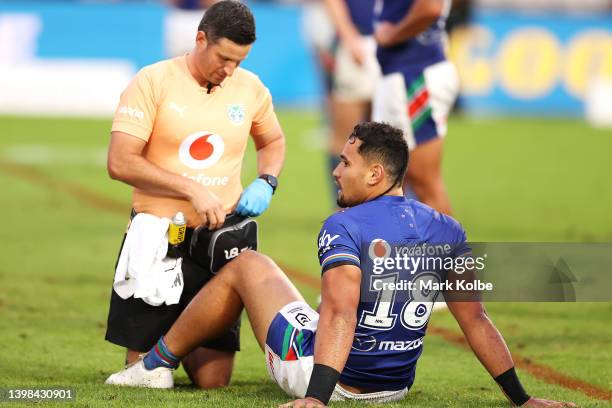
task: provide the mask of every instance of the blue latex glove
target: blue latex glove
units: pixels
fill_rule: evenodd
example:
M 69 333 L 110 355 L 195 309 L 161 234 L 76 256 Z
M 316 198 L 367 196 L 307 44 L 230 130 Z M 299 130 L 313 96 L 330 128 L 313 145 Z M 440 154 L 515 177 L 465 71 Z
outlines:
M 272 187 L 264 180 L 258 178 L 249 185 L 243 192 L 236 208 L 235 212 L 244 216 L 259 216 L 269 207 L 273 193 Z

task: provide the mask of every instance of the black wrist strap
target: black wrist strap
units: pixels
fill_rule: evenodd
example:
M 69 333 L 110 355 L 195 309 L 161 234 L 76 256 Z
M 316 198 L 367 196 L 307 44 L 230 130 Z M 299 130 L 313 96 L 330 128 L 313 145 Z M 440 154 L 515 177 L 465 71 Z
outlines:
M 517 375 L 514 367 L 513 367 L 496 377 L 495 376 L 495 380 L 500 386 L 508 398 L 517 406 L 521 406 L 529 400 L 530 396 L 526 392 L 523 387 Z
M 313 370 L 305 397 L 315 398 L 320 401 L 325 405 L 327 405 L 330 399 L 340 375 L 338 371 L 331 367 L 321 364 L 314 364 Z

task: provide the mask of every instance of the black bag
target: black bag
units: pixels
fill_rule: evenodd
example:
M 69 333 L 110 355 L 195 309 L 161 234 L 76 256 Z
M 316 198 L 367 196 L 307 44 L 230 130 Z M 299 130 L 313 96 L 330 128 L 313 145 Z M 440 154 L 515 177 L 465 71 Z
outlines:
M 224 225 L 219 229 L 211 231 L 201 225 L 195 229 L 191 238 L 189 250 L 190 257 L 201 266 L 210 270 L 211 273 L 215 274 L 226 264 L 245 250 L 249 249 L 253 250 L 257 250 L 258 242 L 258 225 L 255 219 L 241 216 L 236 214 L 230 214 L 226 219 Z

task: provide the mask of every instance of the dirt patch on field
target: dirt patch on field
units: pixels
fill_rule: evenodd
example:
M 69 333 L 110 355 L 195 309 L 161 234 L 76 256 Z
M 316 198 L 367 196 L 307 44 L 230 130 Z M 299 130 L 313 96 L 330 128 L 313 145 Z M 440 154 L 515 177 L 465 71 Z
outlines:
M 112 199 L 104 195 L 88 189 L 78 184 L 56 180 L 46 175 L 38 170 L 27 166 L 0 160 L 0 170 L 10 175 L 57 192 L 60 192 L 69 195 L 90 206 L 90 207 L 126 216 L 129 214 L 129 204 Z
M 320 290 L 320 278 L 301 272 L 286 266 L 287 265 L 280 265 L 281 268 L 292 281 L 293 282 L 298 282 L 310 287 L 316 290 Z
M 0 160 L 0 170 L 12 176 L 55 191 L 67 194 L 94 208 L 125 216 L 129 210 L 129 205 L 90 190 L 80 185 L 56 180 L 35 169 L 25 166 Z M 512 354 L 516 366 L 528 372 L 535 377 L 548 383 L 561 386 L 565 388 L 580 392 L 592 398 L 607 401 L 612 401 L 612 392 L 578 379 L 573 378 L 559 372 L 552 368 L 542 364 L 535 363 L 530 359 L 517 354 Z M 451 343 L 470 350 L 463 335 L 452 330 L 429 325 L 428 333 L 442 338 Z M 298 282 L 316 290 L 320 290 L 320 279 L 283 264 L 281 267 L 294 282 Z

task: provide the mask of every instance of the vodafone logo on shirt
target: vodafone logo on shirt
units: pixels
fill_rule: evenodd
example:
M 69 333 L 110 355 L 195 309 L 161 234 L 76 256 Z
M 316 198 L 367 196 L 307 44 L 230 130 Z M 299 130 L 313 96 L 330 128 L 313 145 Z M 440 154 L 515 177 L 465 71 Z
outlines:
M 224 150 L 224 143 L 222 137 L 216 134 L 206 131 L 201 131 L 192 134 L 185 139 L 181 144 L 179 148 L 179 158 L 182 163 L 188 167 L 195 170 L 200 170 L 208 168 L 217 163 L 223 154 Z
M 388 258 L 391 253 L 391 248 L 389 244 L 383 239 L 374 239 L 370 244 L 368 250 L 369 257 L 373 260 L 377 258 Z

